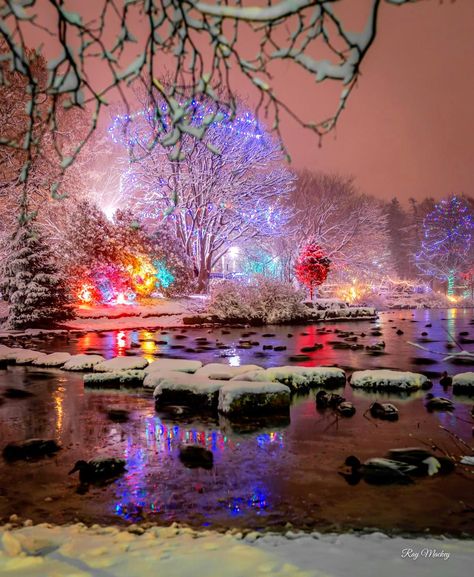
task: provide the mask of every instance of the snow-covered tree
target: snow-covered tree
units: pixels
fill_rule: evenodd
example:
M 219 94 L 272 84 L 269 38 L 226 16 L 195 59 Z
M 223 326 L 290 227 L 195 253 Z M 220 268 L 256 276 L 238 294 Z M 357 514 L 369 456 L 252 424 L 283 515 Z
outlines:
M 9 303 L 9 313 L 7 323 L 8 328 L 15 329 L 21 329 L 33 327 L 50 327 L 74 316 L 69 300 L 66 286 L 55 265 L 52 252 L 35 224 L 34 217 L 23 210 L 17 228 L 11 240 L 7 255 L 2 267 L 1 276 L 1 290 Z
M 359 193 L 355 187 L 352 179 L 333 174 L 315 173 L 308 171 L 301 171 L 298 175 L 298 180 L 290 201 L 295 210 L 295 215 L 291 223 L 296 240 L 311 237 L 321 246 L 332 263 L 331 277 L 335 272 L 340 278 L 372 278 L 391 272 L 392 267 L 387 226 L 387 217 L 382 203 L 375 199 Z
M 470 254 L 474 229 L 473 216 L 467 204 L 454 195 L 448 199 L 440 201 L 424 220 L 423 226 L 424 236 L 421 250 L 416 256 L 416 264 L 425 276 L 438 279 L 447 283 L 447 293 L 452 295 L 455 277 L 467 267 Z
M 165 220 L 173 227 L 175 235 L 187 255 L 192 259 L 197 279 L 198 290 L 203 291 L 207 289 L 210 272 L 219 260 L 235 243 L 282 233 L 282 227 L 288 220 L 289 210 L 283 207 L 283 203 L 292 189 L 294 178 L 283 162 L 280 146 L 256 121 L 248 111 L 241 110 L 234 118 L 230 110 L 222 110 L 219 122 L 211 116 L 209 125 L 204 135 L 200 132 L 207 120 L 207 105 L 195 103 L 188 113 L 194 117 L 193 132 L 182 137 L 178 157 L 170 157 L 168 148 L 157 144 L 150 152 L 149 142 L 154 139 L 153 110 L 147 110 L 132 117 L 118 117 L 112 128 L 113 136 L 127 146 L 131 146 L 135 161 L 131 163 L 122 183 L 132 207 L 152 229 L 160 227 Z

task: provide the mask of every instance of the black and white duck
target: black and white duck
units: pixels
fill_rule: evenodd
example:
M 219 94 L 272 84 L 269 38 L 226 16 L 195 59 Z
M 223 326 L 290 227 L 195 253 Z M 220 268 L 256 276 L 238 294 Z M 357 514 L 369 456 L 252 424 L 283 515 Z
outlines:
M 377 418 L 384 420 L 395 421 L 399 419 L 399 412 L 396 406 L 390 403 L 382 403 L 375 401 L 369 408 L 370 413 L 372 417 Z
M 72 469 L 69 473 L 69 475 L 79 471 L 79 479 L 82 484 L 97 483 L 104 482 L 115 479 L 126 471 L 126 460 L 119 458 L 98 458 L 87 461 L 83 460 L 77 461 Z
M 409 484 L 413 482 L 409 475 L 416 467 L 410 465 L 402 462 L 384 458 L 373 458 L 361 463 L 357 457 L 353 456 L 349 456 L 345 461 L 345 465 L 351 468 L 351 474 L 340 473 L 346 480 L 350 484 L 356 484 L 362 479 L 368 483 L 376 485 L 399 484 Z
M 455 409 L 454 405 L 452 401 L 444 397 L 435 397 L 432 393 L 428 393 L 425 398 L 426 398 L 427 402 L 425 406 L 430 411 L 436 410 L 441 411 L 451 411 Z
M 213 467 L 213 452 L 199 445 L 188 444 L 179 446 L 179 459 L 185 467 L 192 469 L 201 468 L 207 470 L 211 470 Z
M 438 473 L 445 474 L 452 472 L 455 467 L 455 462 L 448 457 L 434 455 L 429 451 L 423 448 L 415 447 L 410 447 L 389 450 L 387 457 L 396 461 L 400 461 L 412 466 L 415 468 L 411 474 L 418 475 L 427 475 L 431 476 Z

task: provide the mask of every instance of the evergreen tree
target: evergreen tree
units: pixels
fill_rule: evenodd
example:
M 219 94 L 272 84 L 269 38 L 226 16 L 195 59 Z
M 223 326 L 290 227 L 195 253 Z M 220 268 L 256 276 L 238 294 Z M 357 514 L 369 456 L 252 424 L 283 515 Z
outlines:
M 18 225 L 11 239 L 11 243 L 8 254 L 3 265 L 1 289 L 10 304 L 7 324 L 7 328 L 14 329 L 23 329 L 33 327 L 49 327 L 59 322 L 74 317 L 73 311 L 68 298 L 65 285 L 54 265 L 52 251 L 36 228 L 34 218 L 22 207 Z

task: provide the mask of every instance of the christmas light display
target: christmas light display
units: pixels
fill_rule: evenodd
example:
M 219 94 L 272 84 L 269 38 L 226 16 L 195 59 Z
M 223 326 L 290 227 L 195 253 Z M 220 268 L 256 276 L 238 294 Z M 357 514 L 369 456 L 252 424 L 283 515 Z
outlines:
M 171 272 L 163 260 L 155 260 L 153 263 L 155 268 L 156 274 L 155 272 L 156 287 L 159 289 L 168 288 L 172 285 L 175 280 L 175 276 Z
M 465 266 L 471 246 L 471 242 L 473 227 L 472 215 L 466 203 L 455 196 L 452 197 L 437 204 L 432 212 L 427 215 L 423 222 L 424 235 L 421 250 L 416 256 L 416 264 L 425 276 L 438 279 L 447 282 L 447 295 L 453 295 L 455 278 Z
M 329 258 L 325 256 L 321 247 L 312 240 L 304 246 L 296 262 L 295 271 L 297 277 L 300 282 L 308 287 L 310 292 L 310 299 L 312 300 L 315 287 L 321 285 L 327 278 L 329 271 L 331 262 Z

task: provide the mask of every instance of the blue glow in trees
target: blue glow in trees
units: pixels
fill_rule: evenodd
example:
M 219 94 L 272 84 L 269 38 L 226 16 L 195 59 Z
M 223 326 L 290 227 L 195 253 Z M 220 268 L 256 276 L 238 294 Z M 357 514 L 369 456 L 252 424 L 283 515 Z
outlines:
M 447 282 L 447 295 L 453 295 L 455 277 L 465 268 L 471 246 L 473 227 L 472 215 L 467 204 L 453 195 L 449 199 L 440 201 L 435 207 L 433 211 L 426 216 L 423 224 L 424 236 L 420 253 L 416 255 L 416 264 L 425 276 L 441 280 Z

